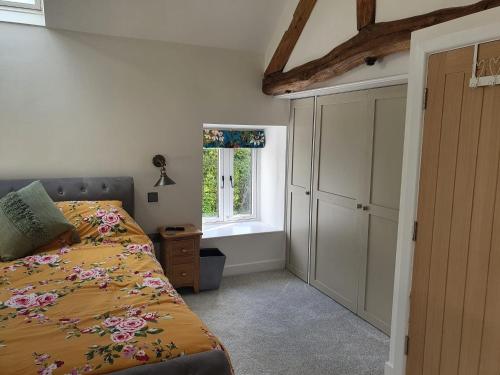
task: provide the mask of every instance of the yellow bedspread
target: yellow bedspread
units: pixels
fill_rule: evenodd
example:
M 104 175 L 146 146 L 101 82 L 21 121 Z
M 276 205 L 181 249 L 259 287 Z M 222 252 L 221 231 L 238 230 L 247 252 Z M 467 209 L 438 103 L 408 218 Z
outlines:
M 114 202 L 67 202 L 58 204 L 64 214 L 77 226 L 83 241 L 79 244 L 67 246 L 64 237 L 31 256 L 0 264 L 0 374 L 65 374 L 106 373 L 142 364 L 167 360 L 178 356 L 212 350 L 223 350 L 217 338 L 212 335 L 171 286 L 156 259 L 149 239 L 128 215 Z

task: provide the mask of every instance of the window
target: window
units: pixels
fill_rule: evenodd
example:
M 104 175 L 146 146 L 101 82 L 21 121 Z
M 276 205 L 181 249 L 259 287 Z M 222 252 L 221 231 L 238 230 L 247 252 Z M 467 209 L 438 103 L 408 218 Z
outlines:
M 0 0 L 0 22 L 7 22 L 41 26 L 45 26 L 45 17 L 43 11 L 43 0 Z
M 203 153 L 203 187 L 202 208 L 203 222 L 215 222 L 245 220 L 256 219 L 256 161 L 257 149 L 247 148 L 204 148 Z
M 42 0 L 0 0 L 0 6 L 28 9 L 41 11 L 42 9 Z

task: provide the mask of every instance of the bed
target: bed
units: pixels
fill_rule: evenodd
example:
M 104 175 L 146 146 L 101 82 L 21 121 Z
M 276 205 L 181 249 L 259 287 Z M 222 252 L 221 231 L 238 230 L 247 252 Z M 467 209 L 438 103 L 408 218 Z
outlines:
M 232 370 L 227 352 L 219 341 L 187 306 L 168 281 L 155 257 L 152 243 L 134 220 L 134 186 L 132 177 L 87 178 L 41 179 L 42 184 L 67 218 L 75 224 L 82 239 L 81 243 L 69 245 L 67 236 L 63 236 L 30 256 L 9 262 L 0 262 L 0 374 L 22 373 L 59 374 L 110 373 L 124 375 L 149 374 L 194 375 L 231 375 Z M 0 180 L 0 197 L 25 186 L 33 180 Z M 99 225 L 105 219 L 111 226 Z

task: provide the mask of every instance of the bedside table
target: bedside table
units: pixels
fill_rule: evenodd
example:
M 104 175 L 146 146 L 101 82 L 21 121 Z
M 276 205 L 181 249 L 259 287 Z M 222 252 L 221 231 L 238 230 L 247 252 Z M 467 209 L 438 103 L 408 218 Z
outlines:
M 182 287 L 192 287 L 195 293 L 199 293 L 199 276 L 200 254 L 200 240 L 203 233 L 192 224 L 184 225 L 185 231 L 167 232 L 164 227 L 160 227 L 159 230 L 161 244 L 160 249 L 160 261 L 165 273 L 169 280 L 175 288 Z

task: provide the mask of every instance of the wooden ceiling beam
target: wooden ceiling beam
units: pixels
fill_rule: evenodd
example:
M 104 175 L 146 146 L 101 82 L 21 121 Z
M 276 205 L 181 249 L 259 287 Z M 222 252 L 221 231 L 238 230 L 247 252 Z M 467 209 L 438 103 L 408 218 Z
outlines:
M 275 72 L 264 77 L 262 86 L 263 92 L 269 95 L 277 95 L 300 91 L 305 89 L 312 84 L 330 79 L 365 63 L 372 63 L 377 59 L 398 52 L 408 50 L 410 46 L 410 38 L 413 31 L 488 9 L 500 6 L 500 0 L 483 0 L 470 5 L 443 9 L 417 16 L 394 21 L 371 24 L 361 29 L 357 35 L 336 47 L 325 56 L 294 68 L 286 72 Z
M 356 6 L 357 14 L 357 29 L 360 30 L 367 26 L 375 23 L 376 13 L 376 0 L 357 0 Z
M 308 20 L 317 0 L 300 0 L 294 12 L 292 21 L 287 30 L 284 34 L 265 72 L 265 75 L 283 71 L 298 40 Z

